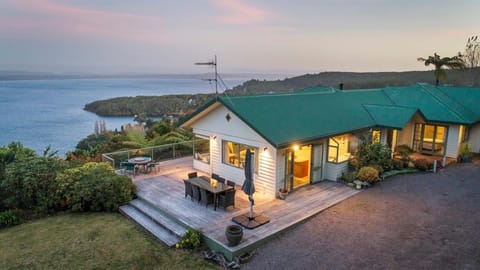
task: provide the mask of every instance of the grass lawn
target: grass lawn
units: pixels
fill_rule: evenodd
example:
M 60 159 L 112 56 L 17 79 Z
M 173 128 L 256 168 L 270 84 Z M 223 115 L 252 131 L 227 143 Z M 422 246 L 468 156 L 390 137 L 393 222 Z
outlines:
M 0 269 L 210 269 L 218 267 L 203 260 L 199 253 L 180 250 L 170 249 L 159 243 L 137 228 L 130 222 L 119 214 L 101 213 L 87 213 L 83 214 L 68 214 L 45 218 L 29 223 L 2 230 L 0 230 Z

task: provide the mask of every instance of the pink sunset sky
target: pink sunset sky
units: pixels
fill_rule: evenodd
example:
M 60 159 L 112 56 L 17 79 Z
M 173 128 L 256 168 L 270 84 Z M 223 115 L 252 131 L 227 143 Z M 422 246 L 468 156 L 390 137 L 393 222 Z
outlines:
M 431 55 L 436 52 L 442 56 L 450 56 L 463 51 L 467 37 L 480 34 L 480 0 L 419 0 L 415 1 L 377 0 L 256 0 L 186 0 L 168 1 L 148 0 L 128 1 L 106 0 L 101 1 L 87 0 L 1 0 L 0 5 L 0 70 L 20 70 L 64 72 L 135 72 L 180 73 L 204 72 L 202 67 L 194 66 L 193 62 L 210 60 L 215 53 L 219 60 L 219 69 L 223 72 L 282 73 L 299 74 L 307 72 L 314 73 L 322 71 L 398 71 L 427 69 L 415 58 Z

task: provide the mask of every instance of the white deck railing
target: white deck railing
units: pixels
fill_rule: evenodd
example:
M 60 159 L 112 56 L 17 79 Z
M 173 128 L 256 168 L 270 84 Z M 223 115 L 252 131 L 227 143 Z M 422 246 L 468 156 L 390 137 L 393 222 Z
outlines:
M 112 167 L 116 169 L 120 167 L 120 163 L 134 157 L 147 155 L 151 157 L 153 161 L 158 162 L 162 161 L 175 159 L 194 155 L 195 151 L 195 145 L 204 141 L 208 141 L 208 139 L 194 139 L 194 140 L 182 142 L 149 147 L 119 151 L 107 153 L 102 154 L 102 161 L 111 163 Z

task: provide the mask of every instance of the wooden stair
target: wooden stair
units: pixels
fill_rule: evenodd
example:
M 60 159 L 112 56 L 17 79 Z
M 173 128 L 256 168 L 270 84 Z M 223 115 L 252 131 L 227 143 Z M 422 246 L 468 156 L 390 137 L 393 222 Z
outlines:
M 140 198 L 132 201 L 128 204 L 120 207 L 120 212 L 140 226 L 146 231 L 156 238 L 170 247 L 173 247 L 185 233 L 186 227 L 178 223 L 171 218 L 156 207 L 152 205 L 148 202 Z

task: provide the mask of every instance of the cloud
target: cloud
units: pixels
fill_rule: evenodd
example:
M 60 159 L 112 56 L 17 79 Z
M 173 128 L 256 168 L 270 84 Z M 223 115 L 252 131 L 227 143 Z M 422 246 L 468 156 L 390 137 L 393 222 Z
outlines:
M 257 7 L 247 4 L 243 3 L 238 0 L 214 0 L 213 3 L 218 7 L 224 10 L 226 14 L 219 16 L 218 20 L 223 23 L 230 24 L 242 25 L 255 24 L 263 22 L 266 18 L 268 14 L 267 12 Z
M 51 0 L 15 0 L 9 2 L 12 9 L 17 9 L 13 12 L 19 13 L 14 17 L 0 19 L 0 33 L 4 32 L 13 33 L 17 30 L 26 35 L 34 35 L 39 33 L 46 34 L 59 33 L 65 35 L 70 35 L 86 37 L 97 37 L 139 41 L 140 42 L 161 43 L 166 40 L 165 34 L 161 31 L 163 22 L 161 18 L 157 17 L 132 14 L 83 8 L 76 7 L 58 3 Z

